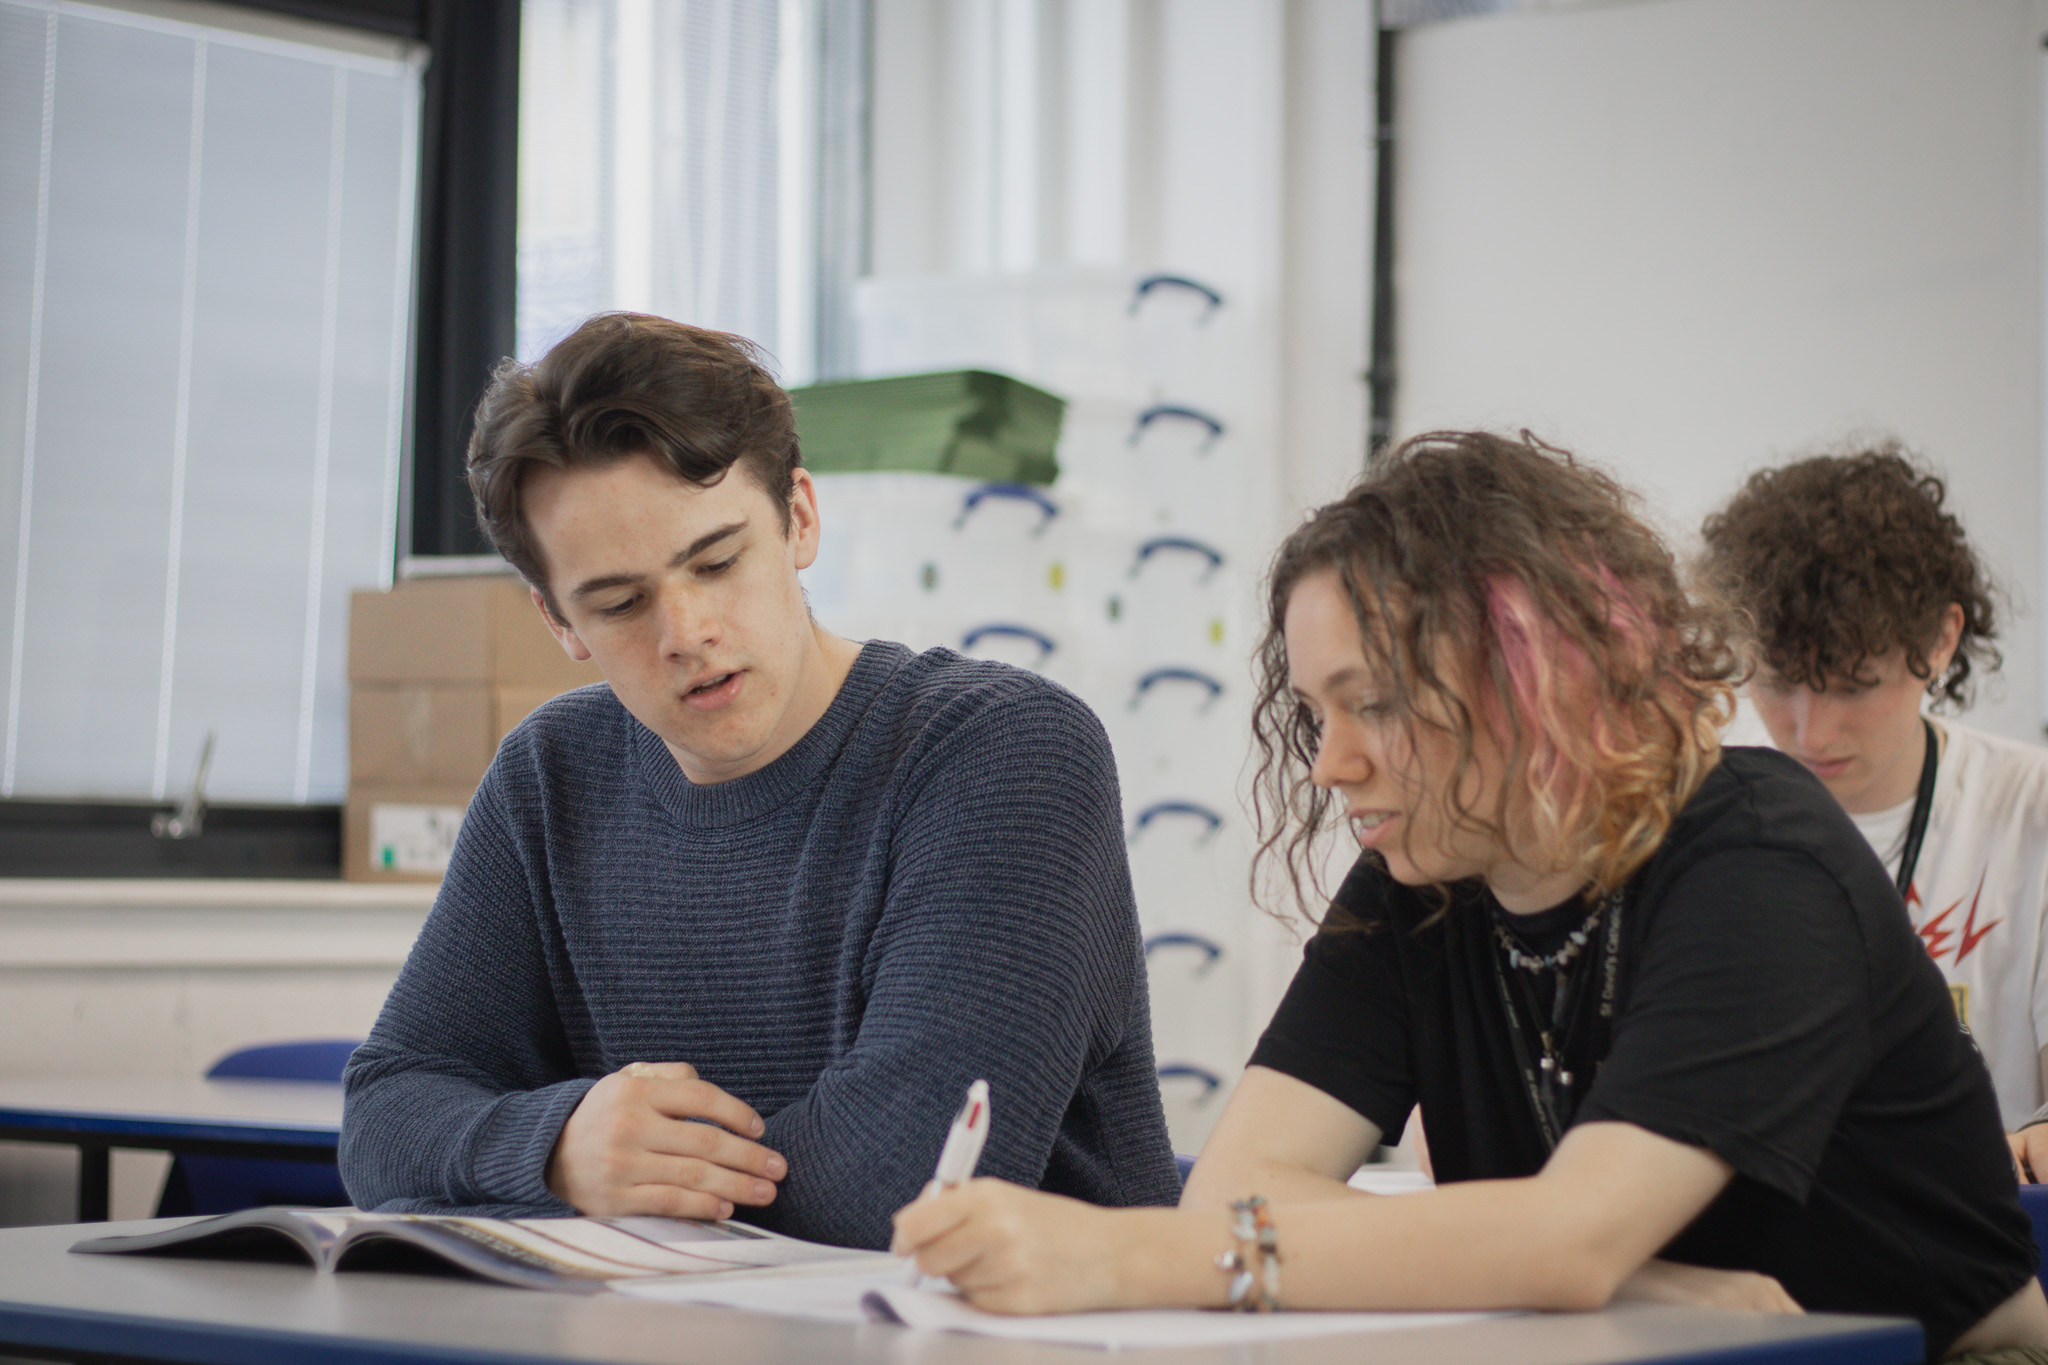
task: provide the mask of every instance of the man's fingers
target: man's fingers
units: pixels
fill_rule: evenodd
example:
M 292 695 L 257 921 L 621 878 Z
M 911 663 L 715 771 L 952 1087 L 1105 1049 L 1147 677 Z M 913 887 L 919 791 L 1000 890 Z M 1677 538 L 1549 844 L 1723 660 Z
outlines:
M 697 1078 L 692 1070 L 691 1075 L 671 1077 L 647 1075 L 633 1078 L 642 1088 L 639 1095 L 656 1110 L 671 1118 L 708 1120 L 744 1137 L 758 1137 L 766 1130 L 762 1119 L 750 1106 L 716 1086 Z
M 779 1181 L 787 1172 L 787 1160 L 771 1149 L 707 1123 L 656 1118 L 638 1136 L 637 1146 L 649 1152 L 667 1156 L 694 1158 L 751 1175 Z
M 760 1207 L 771 1203 L 776 1195 L 775 1183 L 751 1174 L 699 1159 L 649 1154 L 636 1164 L 634 1184 L 665 1185 L 712 1195 L 731 1203 Z
M 635 1061 L 622 1068 L 618 1074 L 639 1079 L 681 1080 L 686 1081 L 699 1079 L 695 1068 L 688 1063 L 678 1062 L 653 1063 L 642 1061 Z
M 732 1217 L 734 1204 L 713 1193 L 665 1184 L 648 1184 L 628 1187 L 623 1193 L 623 1202 L 631 1211 L 624 1216 L 654 1216 L 705 1221 L 712 1221 Z

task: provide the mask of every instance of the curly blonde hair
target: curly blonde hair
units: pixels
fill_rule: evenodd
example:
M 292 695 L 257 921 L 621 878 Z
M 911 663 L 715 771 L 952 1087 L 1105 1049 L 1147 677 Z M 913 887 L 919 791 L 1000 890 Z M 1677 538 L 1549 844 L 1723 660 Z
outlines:
M 1443 431 L 1411 438 L 1375 464 L 1344 498 L 1315 512 L 1282 545 L 1270 571 L 1254 730 L 1258 758 L 1252 799 L 1261 840 L 1252 878 L 1257 896 L 1271 861 L 1282 861 L 1294 901 L 1313 918 L 1323 893 L 1312 856 L 1333 824 L 1336 802 L 1309 780 L 1320 736 L 1313 715 L 1291 687 L 1284 628 L 1292 592 L 1309 575 L 1332 572 L 1355 612 L 1368 664 L 1404 724 L 1438 729 L 1453 739 L 1453 770 L 1438 788 L 1448 825 L 1482 831 L 1546 873 L 1582 869 L 1592 895 L 1615 890 L 1656 851 L 1677 812 L 1718 759 L 1718 732 L 1730 716 L 1739 661 L 1720 610 L 1687 595 L 1670 553 L 1615 481 L 1524 432 L 1519 440 L 1491 433 Z M 1505 779 L 1486 809 L 1472 809 L 1465 796 L 1481 729 L 1504 759 Z

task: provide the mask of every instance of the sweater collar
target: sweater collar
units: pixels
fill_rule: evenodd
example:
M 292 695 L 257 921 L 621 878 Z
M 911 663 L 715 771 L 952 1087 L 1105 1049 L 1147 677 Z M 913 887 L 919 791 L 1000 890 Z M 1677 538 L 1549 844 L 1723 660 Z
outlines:
M 896 671 L 912 657 L 906 646 L 886 641 L 865 642 L 827 711 L 788 751 L 760 770 L 726 782 L 698 785 L 687 778 L 659 736 L 635 720 L 632 725 L 630 761 L 636 779 L 652 792 L 665 810 L 681 824 L 695 828 L 722 828 L 764 817 L 817 784 Z

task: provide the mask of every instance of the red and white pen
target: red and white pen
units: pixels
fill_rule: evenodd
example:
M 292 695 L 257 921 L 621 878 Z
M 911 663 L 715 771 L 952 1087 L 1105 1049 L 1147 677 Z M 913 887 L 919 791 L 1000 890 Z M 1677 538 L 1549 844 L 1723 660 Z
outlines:
M 988 1086 L 985 1080 L 977 1079 L 968 1088 L 966 1099 L 950 1127 L 939 1158 L 933 1180 L 925 1192 L 931 1194 L 960 1186 L 970 1179 L 979 1160 L 988 1132 L 991 1118 Z M 913 1288 L 924 1286 L 926 1278 L 913 1264 L 910 1282 Z
M 985 1080 L 977 1079 L 969 1086 L 965 1100 L 950 1128 L 937 1164 L 933 1184 L 940 1189 L 949 1189 L 963 1184 L 972 1177 L 985 1144 L 990 1124 L 989 1088 Z

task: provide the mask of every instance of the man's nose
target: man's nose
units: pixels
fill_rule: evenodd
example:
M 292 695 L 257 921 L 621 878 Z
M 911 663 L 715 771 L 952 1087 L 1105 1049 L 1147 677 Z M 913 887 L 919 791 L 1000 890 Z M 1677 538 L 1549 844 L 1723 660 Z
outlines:
M 690 657 L 719 642 L 721 629 L 714 603 L 697 593 L 675 592 L 667 595 L 660 614 L 662 629 L 660 647 L 664 658 Z
M 1823 736 L 1826 707 L 1816 704 L 1816 695 L 1811 688 L 1802 686 L 1794 689 L 1789 706 L 1796 744 L 1800 749 L 1810 751 Z

